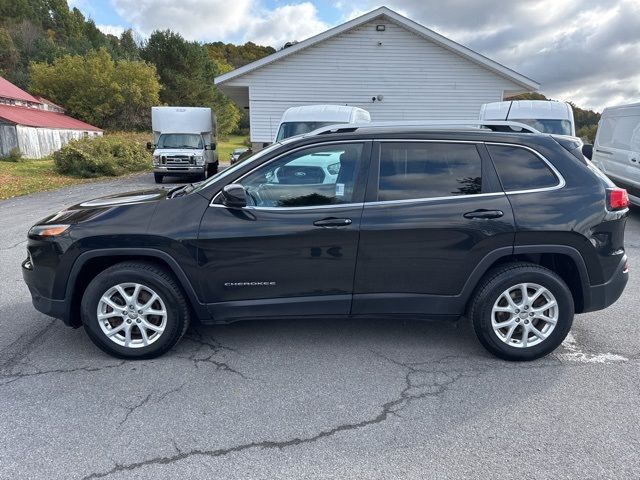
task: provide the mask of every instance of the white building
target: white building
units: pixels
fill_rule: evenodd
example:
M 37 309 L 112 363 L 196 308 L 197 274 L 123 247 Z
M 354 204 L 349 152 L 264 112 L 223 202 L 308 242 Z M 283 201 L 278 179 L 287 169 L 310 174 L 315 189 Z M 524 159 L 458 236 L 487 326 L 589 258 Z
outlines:
M 252 143 L 272 142 L 282 113 L 289 107 L 313 104 L 338 104 L 358 106 L 370 111 L 373 121 L 458 119 L 478 118 L 480 107 L 483 103 L 503 100 L 507 96 L 538 90 L 540 86 L 537 82 L 459 44 L 385 7 L 381 7 L 348 22 L 216 78 L 215 83 L 242 108 L 249 111 Z

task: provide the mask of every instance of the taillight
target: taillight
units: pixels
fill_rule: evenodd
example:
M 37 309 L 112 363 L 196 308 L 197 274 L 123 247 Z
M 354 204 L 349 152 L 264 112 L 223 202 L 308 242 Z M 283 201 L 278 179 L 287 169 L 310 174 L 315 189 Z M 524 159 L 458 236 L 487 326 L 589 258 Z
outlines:
M 607 190 L 608 206 L 610 210 L 617 210 L 627 208 L 629 205 L 629 200 L 628 195 L 626 190 L 621 188 L 613 188 Z

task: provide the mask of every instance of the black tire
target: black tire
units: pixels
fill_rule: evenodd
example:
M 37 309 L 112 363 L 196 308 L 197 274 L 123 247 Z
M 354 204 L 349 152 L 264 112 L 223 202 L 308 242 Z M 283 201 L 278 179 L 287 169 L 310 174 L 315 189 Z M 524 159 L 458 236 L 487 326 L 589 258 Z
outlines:
M 506 264 L 487 273 L 477 289 L 469 310 L 469 316 L 476 334 L 481 344 L 490 352 L 502 359 L 513 361 L 530 361 L 544 356 L 556 349 L 562 342 L 569 332 L 573 321 L 574 311 L 574 301 L 570 290 L 565 283 L 557 274 L 546 268 L 533 264 L 523 262 Z M 535 345 L 527 347 L 518 347 L 510 345 L 503 341 L 494 330 L 491 320 L 494 305 L 503 292 L 512 287 L 523 283 L 534 283 L 546 288 L 555 298 L 558 308 L 558 318 L 554 328 L 545 339 Z M 523 322 L 519 328 L 523 330 L 525 320 L 518 319 L 518 323 Z M 516 328 L 521 338 L 524 332 Z
M 162 184 L 163 182 L 164 175 L 159 173 L 154 173 L 154 179 L 156 184 Z
M 206 169 L 206 176 L 207 178 L 212 176 L 218 173 L 218 164 L 216 163 L 208 163 Z
M 160 267 L 153 264 L 141 262 L 123 262 L 108 268 L 97 275 L 88 285 L 83 296 L 81 306 L 82 319 L 84 328 L 90 338 L 100 349 L 113 356 L 126 359 L 146 359 L 158 357 L 172 348 L 182 337 L 188 328 L 190 320 L 188 304 L 181 289 L 171 274 Z M 111 340 L 102 329 L 98 321 L 98 308 L 101 297 L 110 289 L 118 284 L 133 283 L 141 284 L 153 290 L 160 298 L 166 308 L 166 323 L 163 331 L 152 344 L 135 348 L 122 346 Z M 116 321 L 125 321 L 118 317 L 114 317 Z

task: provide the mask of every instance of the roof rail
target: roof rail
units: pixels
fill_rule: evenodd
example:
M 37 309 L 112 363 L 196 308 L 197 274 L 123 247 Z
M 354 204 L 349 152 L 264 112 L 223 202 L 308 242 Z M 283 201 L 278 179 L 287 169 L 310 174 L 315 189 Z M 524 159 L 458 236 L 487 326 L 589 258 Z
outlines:
M 511 121 L 480 120 L 476 119 L 470 120 L 406 121 L 375 122 L 367 123 L 337 124 L 325 126 L 308 133 L 304 136 L 310 136 L 333 133 L 346 133 L 353 132 L 359 129 L 379 129 L 394 127 L 406 127 L 432 129 L 443 129 L 443 127 L 451 127 L 475 129 L 483 128 L 495 131 L 540 134 L 540 131 L 524 123 Z

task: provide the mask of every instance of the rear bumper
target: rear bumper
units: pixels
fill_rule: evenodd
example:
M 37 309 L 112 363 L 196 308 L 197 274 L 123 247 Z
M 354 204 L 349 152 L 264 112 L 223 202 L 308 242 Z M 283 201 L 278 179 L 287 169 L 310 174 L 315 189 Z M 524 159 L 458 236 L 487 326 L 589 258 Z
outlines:
M 629 274 L 626 268 L 627 264 L 627 257 L 625 254 L 619 264 L 615 272 L 607 282 L 599 285 L 592 285 L 587 288 L 585 293 L 583 313 L 595 311 L 604 309 L 616 302 L 619 298 L 624 290 L 628 281 Z

